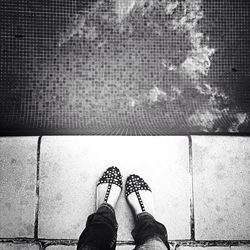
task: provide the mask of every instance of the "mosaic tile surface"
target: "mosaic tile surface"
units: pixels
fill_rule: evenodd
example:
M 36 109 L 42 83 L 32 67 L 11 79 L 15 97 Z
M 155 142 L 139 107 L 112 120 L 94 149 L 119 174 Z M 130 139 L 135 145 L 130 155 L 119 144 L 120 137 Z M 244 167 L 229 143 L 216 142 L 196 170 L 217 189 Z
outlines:
M 1 3 L 0 12 L 1 16 L 0 51 L 1 55 L 0 70 L 0 88 L 1 94 L 0 105 L 1 131 L 57 131 L 72 132 L 77 131 L 88 134 L 162 134 L 184 132 L 250 132 L 249 123 L 250 89 L 248 84 L 250 79 L 249 64 L 250 31 L 247 21 L 249 1 L 184 0 L 131 0 L 127 1 L 117 0 L 104 1 L 100 0 L 83 1 L 77 0 L 48 1 L 30 0 L 9 1 L 5 0 Z

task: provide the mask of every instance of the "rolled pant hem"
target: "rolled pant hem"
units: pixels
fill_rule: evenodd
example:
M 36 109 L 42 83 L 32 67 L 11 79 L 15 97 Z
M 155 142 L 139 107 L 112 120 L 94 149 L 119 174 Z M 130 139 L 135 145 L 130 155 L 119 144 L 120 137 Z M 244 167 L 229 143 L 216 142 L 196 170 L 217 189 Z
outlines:
M 161 239 L 161 235 L 159 234 L 155 234 L 153 235 L 152 235 L 144 239 L 140 245 L 142 245 L 151 241 L 158 241 L 164 244 L 165 244 L 163 240 Z
M 132 235 L 135 241 L 136 247 L 136 249 L 144 244 L 148 241 L 150 241 L 156 239 L 161 242 L 165 245 L 168 250 L 169 246 L 167 236 L 167 232 L 165 226 L 157 221 L 155 219 L 153 215 L 145 211 L 145 212 L 140 213 L 136 216 L 137 222 L 135 229 L 132 231 Z
M 142 250 L 151 249 L 149 250 L 156 249 L 160 250 L 168 249 L 166 245 L 160 237 L 156 236 L 155 237 L 151 237 L 146 240 L 142 245 L 136 246 L 137 247 L 133 250 Z
M 145 211 L 140 213 L 136 216 L 137 221 L 138 220 L 140 220 L 146 218 L 144 217 L 149 217 L 153 219 L 154 219 L 154 216 L 148 212 Z
M 114 250 L 116 245 L 117 233 L 118 226 L 115 215 L 115 211 L 111 205 L 107 203 L 102 203 L 99 207 L 96 212 L 90 215 L 87 220 L 85 229 L 82 233 L 79 238 L 78 245 L 77 249 L 80 250 L 97 249 Z
M 108 208 L 115 216 L 115 210 L 114 209 L 110 204 L 106 203 L 102 203 L 97 210 L 97 211 L 102 207 Z

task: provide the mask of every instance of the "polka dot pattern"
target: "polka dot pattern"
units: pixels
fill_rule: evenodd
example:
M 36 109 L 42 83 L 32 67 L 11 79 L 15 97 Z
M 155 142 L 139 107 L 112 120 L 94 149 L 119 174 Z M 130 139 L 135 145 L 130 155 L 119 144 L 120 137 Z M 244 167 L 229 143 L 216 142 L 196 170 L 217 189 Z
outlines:
M 121 188 L 122 188 L 122 176 L 119 169 L 117 167 L 111 166 L 113 167 L 110 167 L 104 172 L 102 176 L 99 180 L 97 184 L 97 186 L 104 183 L 108 183 L 108 187 L 105 195 L 104 202 L 107 202 L 110 192 L 113 183 Z
M 142 178 L 137 175 L 133 175 L 135 174 L 131 175 L 127 178 L 125 189 L 126 188 L 125 194 L 127 198 L 132 192 L 135 192 L 136 195 L 139 203 L 142 210 L 143 211 L 145 211 L 145 208 L 139 192 L 139 190 L 147 190 L 151 192 L 151 190 L 146 182 Z

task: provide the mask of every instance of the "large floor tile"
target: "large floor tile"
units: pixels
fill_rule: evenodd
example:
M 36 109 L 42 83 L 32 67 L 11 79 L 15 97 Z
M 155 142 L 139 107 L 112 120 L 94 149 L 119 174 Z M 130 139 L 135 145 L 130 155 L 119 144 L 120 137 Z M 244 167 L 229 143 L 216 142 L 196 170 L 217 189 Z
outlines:
M 76 246 L 72 246 L 60 245 L 55 245 L 53 246 L 49 246 L 44 249 L 47 250 L 76 250 L 77 247 Z
M 136 245 L 120 245 L 122 246 L 117 246 L 116 249 L 119 250 L 134 250 L 135 246 Z
M 5 243 L 0 243 L 0 250 L 40 250 L 39 245 L 31 244 L 21 244 Z
M 176 248 L 178 249 L 176 250 L 230 250 L 230 247 L 228 246 L 210 246 L 198 247 L 184 246 L 180 246 Z
M 46 238 L 78 238 L 85 225 L 87 216 L 95 210 L 95 188 L 97 180 L 105 169 L 110 166 L 115 165 L 119 167 L 123 175 L 125 181 L 127 176 L 132 173 L 138 173 L 147 180 L 153 191 L 156 207 L 156 218 L 166 225 L 168 230 L 170 239 L 185 239 L 190 238 L 189 227 L 190 229 L 190 179 L 188 161 L 188 141 L 187 137 L 138 137 L 86 136 L 84 137 L 77 136 L 73 137 L 42 137 L 40 171 L 40 201 L 39 224 L 39 237 Z M 123 241 L 132 240 L 130 233 L 133 227 L 133 218 L 130 210 L 125 200 L 124 191 L 117 205 L 117 218 L 119 225 L 118 236 L 118 240 Z
M 193 144 L 194 185 L 195 209 L 195 217 L 196 239 L 207 240 L 250 240 L 250 149 L 250 138 L 236 137 L 224 137 L 192 136 Z
M 76 250 L 77 247 L 75 246 L 71 246 L 59 245 L 55 245 L 53 246 L 49 246 L 44 249 L 47 250 Z M 130 245 L 125 245 L 121 246 L 117 246 L 116 249 L 119 250 L 130 250 L 134 249 L 134 246 Z
M 37 163 L 36 159 L 38 137 L 10 137 L 8 138 L 0 138 L 0 238 L 27 237 L 33 237 L 34 235 L 35 207 L 36 209 L 36 195 L 35 191 L 36 185 L 36 173 Z
M 229 248 L 232 250 L 250 250 L 250 245 L 246 246 L 233 246 Z

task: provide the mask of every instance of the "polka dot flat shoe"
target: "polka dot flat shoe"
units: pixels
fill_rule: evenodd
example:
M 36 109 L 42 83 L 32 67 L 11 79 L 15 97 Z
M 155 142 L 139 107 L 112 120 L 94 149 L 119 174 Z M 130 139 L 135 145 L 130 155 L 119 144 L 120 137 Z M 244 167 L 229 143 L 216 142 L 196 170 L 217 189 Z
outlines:
M 110 167 L 104 172 L 102 176 L 99 180 L 97 184 L 97 186 L 101 184 L 108 183 L 108 185 L 106 193 L 104 198 L 104 202 L 108 202 L 106 201 L 108 200 L 111 188 L 112 185 L 116 185 L 122 189 L 122 176 L 119 169 L 117 167 L 111 166 L 113 167 Z
M 137 175 L 133 175 L 135 174 L 128 176 L 125 187 L 125 193 L 126 199 L 131 193 L 135 192 L 137 198 L 140 205 L 141 209 L 144 213 L 145 210 L 145 207 L 141 198 L 141 196 L 139 192 L 141 190 L 146 190 L 152 192 L 147 183 L 142 178 Z

